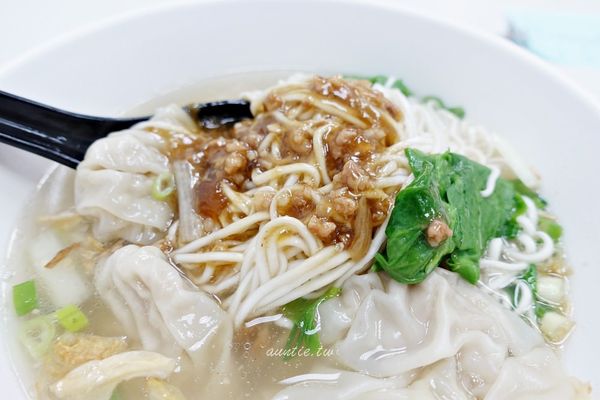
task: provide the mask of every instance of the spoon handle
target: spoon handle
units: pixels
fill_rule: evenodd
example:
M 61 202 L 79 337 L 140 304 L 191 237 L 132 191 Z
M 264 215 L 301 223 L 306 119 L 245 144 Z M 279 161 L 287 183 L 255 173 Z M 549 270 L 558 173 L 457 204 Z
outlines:
M 17 147 L 74 168 L 82 161 L 88 148 L 94 141 L 106 136 L 112 132 L 129 128 L 134 124 L 148 119 L 149 117 L 122 119 L 95 117 L 68 112 L 0 91 L 0 142 Z M 252 117 L 249 101 L 244 100 L 226 100 L 208 103 L 199 103 L 190 105 L 185 108 L 195 120 L 206 129 L 211 129 Z
M 88 147 L 96 140 L 107 135 L 111 132 L 121 130 L 148 118 L 118 119 L 92 117 L 64 111 L 7 93 L 0 91 L 0 141 L 31 152 L 73 168 L 75 168 L 83 158 Z

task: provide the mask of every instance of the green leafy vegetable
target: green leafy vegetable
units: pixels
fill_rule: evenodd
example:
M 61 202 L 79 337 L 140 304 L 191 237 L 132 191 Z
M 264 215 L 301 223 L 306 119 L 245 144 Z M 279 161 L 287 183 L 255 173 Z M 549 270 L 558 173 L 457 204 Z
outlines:
M 557 312 L 558 310 L 557 308 L 542 301 L 538 295 L 538 274 L 536 266 L 532 264 L 523 274 L 520 278 L 526 282 L 531 289 L 534 302 L 534 312 L 538 321 L 542 319 L 546 313 L 550 311 Z
M 446 110 L 460 118 L 464 118 L 466 113 L 463 107 L 451 107 L 446 105 L 443 100 L 436 96 L 426 96 L 422 98 L 422 102 L 434 102 L 438 107 Z M 385 85 L 388 81 L 389 77 L 382 75 L 377 75 L 368 77 L 357 75 L 346 75 L 345 78 L 349 79 L 366 80 L 374 84 Z M 402 80 L 396 79 L 391 86 L 401 91 L 406 97 L 415 95 Z
M 122 397 L 118 388 L 116 388 L 112 393 L 112 394 L 109 400 L 123 400 L 123 397 Z
M 465 114 L 465 110 L 461 107 L 450 107 L 445 104 L 439 97 L 433 96 L 426 96 L 422 98 L 422 101 L 427 102 L 431 102 L 435 103 L 438 107 L 446 110 L 455 115 L 459 118 L 464 118 Z
M 388 77 L 381 75 L 375 75 L 375 76 L 364 78 L 362 78 L 369 81 L 373 84 L 379 84 L 383 85 L 387 82 L 388 78 Z
M 437 155 L 427 155 L 417 150 L 407 149 L 406 154 L 415 179 L 397 195 L 394 207 L 386 230 L 387 242 L 385 253 L 376 255 L 377 267 L 384 270 L 399 282 L 410 284 L 420 283 L 442 262 L 473 284 L 479 279 L 479 261 L 490 239 L 498 236 L 504 231 L 513 214 L 515 194 L 512 184 L 502 178 L 498 179 L 493 194 L 485 198 L 479 193 L 486 187 L 490 169 L 457 154 L 448 152 Z M 441 228 L 442 236 L 433 241 L 428 231 L 433 228 Z
M 480 275 L 479 260 L 481 257 L 483 251 L 479 251 L 475 249 L 460 250 L 460 249 L 450 255 L 450 257 L 447 263 L 451 270 L 457 273 L 467 281 L 474 284 L 479 280 Z
M 509 220 L 503 227 L 503 228 L 499 235 L 504 237 L 511 238 L 515 238 L 520 230 L 520 226 L 517 221 L 517 218 L 522 215 L 527 211 L 527 206 L 521 195 L 515 192 L 515 196 L 513 202 L 513 206 L 511 216 Z
M 321 347 L 318 331 L 319 323 L 318 306 L 325 301 L 338 296 L 341 291 L 341 288 L 331 287 L 324 294 L 317 298 L 313 299 L 300 298 L 285 305 L 282 309 L 284 315 L 294 323 L 287 341 L 285 354 L 289 354 L 289 351 L 301 349 L 307 349 L 311 354 L 315 354 Z M 290 356 L 285 356 L 285 358 L 290 358 Z
M 546 313 L 552 311 L 556 311 L 556 307 L 550 305 L 539 300 L 537 289 L 537 270 L 535 266 L 531 265 L 521 278 L 527 282 L 531 289 L 534 301 L 534 313 L 539 322 L 543 318 Z
M 554 219 L 546 217 L 540 217 L 538 224 L 540 229 L 548 234 L 554 241 L 558 241 L 561 238 L 563 231 L 562 227 Z
M 521 181 L 519 179 L 510 181 L 515 192 L 514 204 L 511 218 L 504 227 L 504 229 L 499 236 L 510 238 L 515 238 L 520 230 L 521 229 L 517 221 L 518 217 L 525 214 L 527 210 L 527 206 L 522 196 L 525 196 L 531 199 L 538 208 L 544 210 L 547 206 L 547 202 L 539 194 L 528 187 Z M 547 233 L 556 241 L 562 236 L 562 227 L 552 219 L 544 217 L 541 217 L 539 222 L 541 231 L 542 230 Z
M 355 80 L 364 80 L 368 81 L 372 84 L 380 84 L 382 85 L 386 83 L 388 79 L 389 78 L 383 75 L 366 76 L 360 75 L 344 75 L 345 80 L 346 79 Z
M 516 178 L 516 180 L 511 181 L 515 191 L 519 194 L 527 197 L 531 199 L 534 203 L 536 207 L 543 210 L 547 207 L 547 201 L 541 197 L 538 193 L 533 190 L 526 185 L 520 180 Z
M 18 316 L 22 316 L 29 313 L 38 307 L 38 299 L 36 287 L 34 280 L 30 280 L 13 286 L 13 302 L 15 310 Z
M 536 266 L 532 264 L 528 268 L 522 276 L 521 279 L 522 279 L 528 284 L 532 291 L 533 297 L 537 299 L 537 270 Z
M 554 311 L 554 307 L 550 307 L 552 306 L 542 303 L 536 301 L 535 310 L 535 314 L 538 320 L 541 320 L 547 312 L 552 311 Z
M 387 245 L 385 256 L 381 254 L 376 255 L 377 266 L 386 271 L 396 280 L 403 283 L 413 284 L 421 282 L 439 263 L 443 256 L 452 252 L 455 247 L 455 242 L 451 240 L 446 240 L 437 247 L 430 246 L 425 236 L 425 231 L 431 222 L 436 219 L 450 226 L 455 219 L 455 210 L 449 207 L 442 198 L 439 188 L 442 184 L 447 186 L 447 182 L 437 182 L 444 176 L 438 176 L 436 163 L 429 162 L 422 158 L 423 154 L 412 150 L 406 151 L 416 179 L 398 194 L 386 231 Z
M 395 80 L 395 81 L 392 86 L 392 87 L 397 89 L 401 91 L 404 95 L 408 97 L 413 95 L 413 93 L 405 84 L 402 80 Z

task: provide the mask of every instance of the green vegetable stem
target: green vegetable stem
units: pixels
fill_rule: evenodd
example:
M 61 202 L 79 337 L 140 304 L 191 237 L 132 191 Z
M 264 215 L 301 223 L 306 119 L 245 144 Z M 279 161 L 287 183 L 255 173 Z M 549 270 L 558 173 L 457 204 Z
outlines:
M 306 349 L 312 354 L 316 354 L 321 347 L 319 335 L 319 320 L 318 309 L 319 305 L 325 301 L 338 296 L 341 291 L 341 288 L 331 287 L 324 294 L 317 298 L 313 299 L 300 298 L 289 303 L 283 306 L 283 314 L 294 323 L 289 336 L 286 346 L 286 350 L 284 358 L 288 359 L 291 358 L 290 354 L 292 350 Z

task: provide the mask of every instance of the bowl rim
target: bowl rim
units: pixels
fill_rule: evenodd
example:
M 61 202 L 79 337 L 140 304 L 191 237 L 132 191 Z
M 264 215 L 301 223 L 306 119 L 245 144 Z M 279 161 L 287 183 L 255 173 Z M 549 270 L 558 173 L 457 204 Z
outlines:
M 457 31 L 519 59 L 530 64 L 577 97 L 600 117 L 600 99 L 584 88 L 570 77 L 559 70 L 556 66 L 545 61 L 532 53 L 502 37 L 465 24 L 461 24 L 439 16 L 427 15 L 423 12 L 408 8 L 399 3 L 383 0 L 175 0 L 173 2 L 145 7 L 133 10 L 94 22 L 59 35 L 28 50 L 0 67 L 0 78 L 8 75 L 36 59 L 54 51 L 59 48 L 81 38 L 129 21 L 160 13 L 174 9 L 204 5 L 210 6 L 215 5 L 243 3 L 251 2 L 266 5 L 282 2 L 300 4 L 310 3 L 314 4 L 325 3 L 342 6 L 347 5 L 356 5 L 368 8 L 378 8 L 395 12 L 429 23 L 440 25 L 445 28 Z

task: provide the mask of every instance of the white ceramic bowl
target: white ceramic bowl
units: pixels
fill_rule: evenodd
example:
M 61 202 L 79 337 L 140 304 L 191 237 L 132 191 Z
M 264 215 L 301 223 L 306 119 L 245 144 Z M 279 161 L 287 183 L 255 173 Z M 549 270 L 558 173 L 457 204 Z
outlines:
M 597 259 L 600 219 L 595 202 L 600 196 L 597 176 L 600 142 L 600 108 L 585 94 L 541 61 L 503 40 L 389 6 L 353 1 L 294 1 L 254 0 L 179 4 L 123 17 L 63 38 L 27 55 L 0 72 L 0 89 L 18 94 L 71 110 L 96 114 L 116 114 L 164 93 L 209 77 L 249 70 L 288 69 L 371 74 L 390 74 L 403 79 L 419 94 L 438 94 L 452 104 L 463 105 L 471 118 L 507 137 L 526 158 L 538 168 L 544 178 L 543 191 L 566 229 L 565 239 L 570 261 L 576 273 L 571 282 L 578 326 L 567 347 L 566 362 L 572 374 L 591 381 L 600 389 L 600 375 L 595 356 L 600 355 L 600 323 L 596 304 L 599 300 L 600 270 Z M 0 225 L 1 255 L 19 213 L 48 163 L 5 146 L 0 146 Z M 17 399 L 24 398 L 6 356 L 4 345 L 0 353 L 0 381 L 3 398 Z

